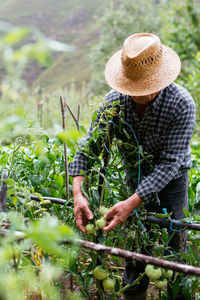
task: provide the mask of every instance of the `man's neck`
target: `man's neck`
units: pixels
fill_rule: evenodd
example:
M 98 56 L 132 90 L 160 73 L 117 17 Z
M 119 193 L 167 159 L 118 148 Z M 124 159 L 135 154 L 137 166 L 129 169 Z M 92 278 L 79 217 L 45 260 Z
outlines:
M 150 103 L 143 104 L 135 103 L 136 108 L 136 112 L 139 118 L 142 118 L 144 116 L 147 106 L 149 106 Z

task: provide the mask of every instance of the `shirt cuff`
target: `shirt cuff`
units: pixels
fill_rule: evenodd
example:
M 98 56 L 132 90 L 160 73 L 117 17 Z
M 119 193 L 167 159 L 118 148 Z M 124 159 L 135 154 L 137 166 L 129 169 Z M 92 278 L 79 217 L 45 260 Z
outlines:
M 138 195 L 142 200 L 145 204 L 151 203 L 155 203 L 160 204 L 160 201 L 158 197 L 158 193 L 157 192 L 153 193 L 149 193 L 148 190 L 144 189 L 143 187 L 139 185 L 135 192 L 138 194 Z
M 83 154 L 82 153 L 78 153 L 78 155 L 76 155 L 73 161 L 68 165 L 69 169 L 69 176 L 75 176 L 84 175 L 84 173 L 86 173 L 88 169 L 88 161 L 87 159 L 83 159 L 85 158 Z

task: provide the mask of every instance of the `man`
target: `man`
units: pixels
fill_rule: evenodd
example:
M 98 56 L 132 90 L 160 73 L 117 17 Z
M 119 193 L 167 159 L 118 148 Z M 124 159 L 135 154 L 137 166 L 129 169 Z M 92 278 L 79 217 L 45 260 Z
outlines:
M 134 194 L 113 206 L 104 217 L 108 220 L 108 225 L 102 229 L 107 232 L 126 220 L 132 211 L 143 203 L 148 208 L 154 209 L 154 202 L 160 203 L 160 208 L 166 208 L 168 213 L 172 211 L 172 218 L 179 219 L 184 217 L 183 210 L 187 205 L 188 170 L 191 166 L 191 161 L 189 145 L 195 122 L 195 107 L 192 97 L 184 88 L 174 83 L 181 69 L 181 64 L 178 55 L 170 48 L 162 44 L 158 36 L 147 33 L 138 33 L 132 35 L 125 40 L 123 47 L 110 58 L 105 69 L 105 78 L 113 90 L 107 94 L 105 100 L 108 105 L 117 99 L 124 110 L 124 117 L 127 123 L 131 125 L 143 150 L 153 155 L 153 171 L 143 177 Z M 76 155 L 74 161 L 70 166 L 70 175 L 74 176 L 73 180 L 74 212 L 78 228 L 85 233 L 85 224 L 94 217 L 86 199 L 81 192 L 81 183 L 85 177 L 80 175 L 80 170 L 86 172 L 88 168 L 87 159 L 80 150 Z M 128 260 L 124 277 L 124 284 L 130 283 L 138 277 L 139 273 L 144 271 L 145 265 L 132 263 Z M 148 279 L 144 278 L 139 285 L 134 287 L 126 292 L 125 299 L 146 299 L 146 291 L 148 284 Z M 186 234 L 179 234 L 170 244 L 175 251 L 186 248 Z M 185 299 L 182 294 L 180 298 L 175 299 Z M 91 133 L 92 126 L 88 132 Z

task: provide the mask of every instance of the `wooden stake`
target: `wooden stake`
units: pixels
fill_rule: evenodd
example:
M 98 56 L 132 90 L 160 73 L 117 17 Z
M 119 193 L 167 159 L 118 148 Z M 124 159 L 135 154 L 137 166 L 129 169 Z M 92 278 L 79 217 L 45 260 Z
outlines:
M 133 252 L 124 250 L 122 249 L 110 247 L 100 244 L 98 244 L 84 240 L 75 240 L 69 243 L 76 243 L 82 247 L 88 249 L 90 249 L 94 251 L 107 253 L 111 255 L 127 258 L 130 258 L 136 261 L 154 265 L 167 269 L 170 269 L 180 273 L 184 273 L 189 275 L 193 275 L 200 276 L 200 268 L 191 266 L 192 265 L 187 265 L 176 262 L 166 260 L 162 259 Z
M 190 222 L 187 223 L 180 220 L 163 218 L 160 218 L 152 216 L 145 216 L 143 217 L 139 217 L 140 220 L 146 222 L 155 223 L 160 225 L 163 227 L 170 227 L 170 225 L 174 228 L 175 226 L 175 229 L 180 228 L 184 229 L 188 229 L 198 231 L 200 231 L 200 224 L 198 224 Z M 60 198 L 48 197 L 43 196 L 41 197 L 45 200 L 49 200 L 52 203 L 61 204 L 59 205 L 64 205 L 66 204 L 66 200 Z M 39 201 L 40 202 L 41 201 L 39 197 L 35 195 L 31 195 L 29 196 L 31 200 Z M 20 197 L 24 197 L 23 195 L 19 195 Z M 15 195 L 10 195 L 13 196 Z
M 6 207 L 7 193 L 7 185 L 5 181 L 8 177 L 8 176 L 7 172 L 3 171 L 2 173 L 1 180 L 1 186 L 0 201 L 0 211 L 4 212 L 6 211 Z
M 180 263 L 166 260 L 162 259 L 129 251 L 117 248 L 109 247 L 104 245 L 91 242 L 87 241 L 88 240 L 72 239 L 74 240 L 64 241 L 63 240 L 63 244 L 70 244 L 79 246 L 94 251 L 107 253 L 114 256 L 117 256 L 125 258 L 130 258 L 136 261 L 143 262 L 143 263 L 155 265 L 166 269 L 170 269 L 177 272 L 186 274 L 191 275 L 200 276 L 200 268 L 198 267 L 193 267 L 193 266 Z M 15 236 L 17 240 L 22 240 L 25 238 L 25 234 L 22 232 L 16 231 L 12 233 L 15 235 Z M 1 235 L 6 236 L 10 231 L 11 230 L 5 229 L 1 229 L 0 231 Z
M 67 150 L 67 146 L 65 142 L 64 143 L 64 151 L 65 167 L 66 183 L 66 198 L 68 201 L 69 197 L 69 180 L 68 163 Z M 62 118 L 62 125 L 64 132 L 66 129 L 65 115 L 66 109 L 66 101 L 65 99 L 64 104 L 61 96 L 60 99 L 61 106 Z
M 64 141 L 64 152 L 65 166 L 66 184 L 66 198 L 68 201 L 69 197 L 69 177 L 68 164 L 67 147 L 66 143 Z M 61 107 L 62 117 L 62 122 L 64 132 L 66 129 L 66 123 L 65 119 L 66 105 L 68 108 L 66 99 L 65 97 L 64 104 L 61 96 L 60 98 Z M 70 283 L 70 290 L 73 291 L 73 275 L 70 275 L 70 279 L 69 277 Z M 68 216 L 68 211 L 67 214 Z
M 66 100 L 66 106 L 68 110 L 75 122 L 77 127 L 78 131 L 80 130 L 79 124 L 80 110 L 80 104 L 78 104 L 78 106 L 77 119 L 75 116 L 67 103 L 66 99 L 65 102 Z

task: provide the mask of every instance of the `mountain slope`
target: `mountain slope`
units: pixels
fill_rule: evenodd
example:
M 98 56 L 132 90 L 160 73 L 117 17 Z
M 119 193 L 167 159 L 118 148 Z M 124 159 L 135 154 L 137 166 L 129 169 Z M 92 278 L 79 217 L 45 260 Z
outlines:
M 88 65 L 87 58 L 88 50 L 91 44 L 94 44 L 98 37 L 98 30 L 94 16 L 100 16 L 108 3 L 108 0 L 75 0 L 71 1 L 67 0 L 61 0 L 57 1 L 53 0 L 34 0 L 34 2 L 25 0 L 8 0 L 6 1 L 0 0 L 0 19 L 5 20 L 18 25 L 24 24 L 37 26 L 45 35 L 58 40 L 59 41 L 69 43 L 76 47 L 76 51 L 73 53 L 68 53 L 56 54 L 54 61 L 51 67 L 45 70 L 40 70 L 34 65 L 27 75 L 27 80 L 32 82 L 34 86 L 41 86 L 48 90 L 52 90 L 69 85 L 73 80 L 79 88 L 83 81 L 88 81 L 90 76 L 90 69 Z

